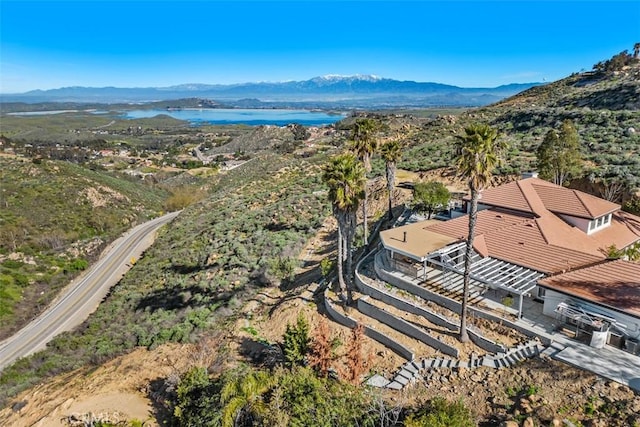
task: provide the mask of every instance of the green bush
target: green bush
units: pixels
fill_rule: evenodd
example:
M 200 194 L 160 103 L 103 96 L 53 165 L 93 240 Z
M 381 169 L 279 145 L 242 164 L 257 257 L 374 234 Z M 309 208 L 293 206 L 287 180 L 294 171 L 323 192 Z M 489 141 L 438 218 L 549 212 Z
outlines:
M 437 397 L 428 402 L 427 405 L 416 413 L 409 416 L 403 424 L 407 427 L 474 427 L 476 424 L 470 412 L 461 401 L 451 402 L 443 398 Z
M 310 341 L 309 328 L 308 322 L 301 312 L 298 317 L 295 325 L 287 324 L 285 333 L 283 337 L 283 351 L 286 363 L 290 367 L 298 365 L 300 366 L 304 364 L 306 356 L 309 350 Z
M 65 264 L 64 268 L 64 272 L 67 273 L 72 273 L 85 270 L 88 266 L 88 261 L 84 259 L 78 258 L 72 260 Z

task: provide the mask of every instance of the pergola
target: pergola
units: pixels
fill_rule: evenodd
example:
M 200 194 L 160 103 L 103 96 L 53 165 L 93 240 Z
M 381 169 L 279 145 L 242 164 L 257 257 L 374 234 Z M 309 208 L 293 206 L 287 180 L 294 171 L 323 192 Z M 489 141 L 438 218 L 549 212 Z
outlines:
M 522 316 L 523 296 L 529 296 L 532 290 L 537 286 L 537 281 L 545 275 L 534 270 L 491 257 L 482 257 L 473 250 L 470 278 L 486 285 L 492 289 L 501 289 L 519 296 L 519 303 L 518 318 Z M 464 274 L 464 262 L 466 247 L 466 243 L 462 242 L 444 247 L 429 254 L 426 260 L 447 270 L 460 274 Z

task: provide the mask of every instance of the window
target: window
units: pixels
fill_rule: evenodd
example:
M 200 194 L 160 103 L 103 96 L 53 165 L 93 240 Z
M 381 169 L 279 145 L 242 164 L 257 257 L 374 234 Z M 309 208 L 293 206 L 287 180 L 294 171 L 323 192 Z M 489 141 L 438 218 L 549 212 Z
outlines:
M 546 292 L 546 289 L 541 287 L 538 287 L 537 290 L 537 295 L 535 299 L 540 300 L 544 300 Z

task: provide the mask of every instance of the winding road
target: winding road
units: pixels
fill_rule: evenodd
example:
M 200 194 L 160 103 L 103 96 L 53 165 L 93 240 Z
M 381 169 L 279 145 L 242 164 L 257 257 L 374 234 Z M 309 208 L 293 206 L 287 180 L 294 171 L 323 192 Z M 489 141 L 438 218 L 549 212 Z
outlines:
M 98 306 L 108 292 L 130 268 L 129 260 L 139 258 L 146 249 L 153 243 L 156 230 L 176 217 L 180 212 L 170 213 L 134 227 L 110 245 L 98 262 L 68 286 L 48 309 L 11 337 L 0 343 L 0 371 L 18 359 L 27 356 L 45 348 L 46 344 L 59 333 L 70 330 L 83 322 Z

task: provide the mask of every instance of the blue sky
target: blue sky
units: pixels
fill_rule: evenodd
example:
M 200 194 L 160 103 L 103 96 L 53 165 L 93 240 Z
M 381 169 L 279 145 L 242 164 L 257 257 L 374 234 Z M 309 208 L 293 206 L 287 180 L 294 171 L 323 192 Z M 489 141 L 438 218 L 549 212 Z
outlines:
M 254 81 L 304 80 L 326 74 L 373 74 L 394 79 L 444 83 L 467 87 L 490 87 L 515 82 L 552 81 L 580 71 L 625 49 L 631 51 L 635 42 L 640 42 L 640 0 L 616 1 L 423 1 L 259 1 L 60 1 L 0 0 L 0 92 L 7 93 L 72 86 L 106 86 L 129 87 L 166 86 L 185 83 L 227 84 Z

